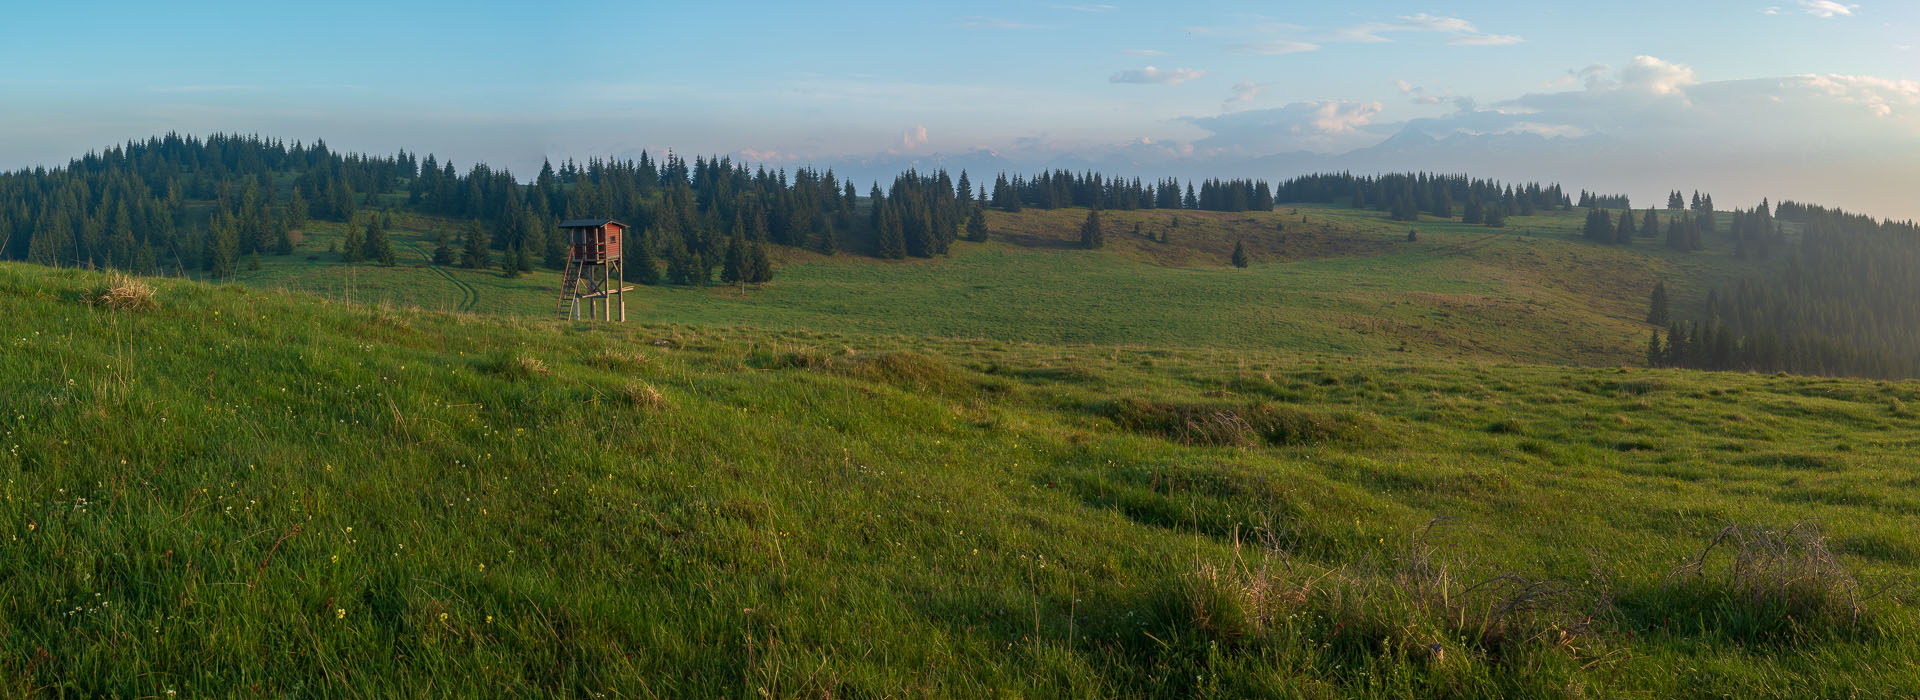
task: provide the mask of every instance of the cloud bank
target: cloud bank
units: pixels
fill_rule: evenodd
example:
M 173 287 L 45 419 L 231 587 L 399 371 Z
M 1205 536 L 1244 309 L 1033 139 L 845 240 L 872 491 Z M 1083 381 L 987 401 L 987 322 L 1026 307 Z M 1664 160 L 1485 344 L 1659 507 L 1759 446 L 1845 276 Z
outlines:
M 1136 84 L 1177 85 L 1204 76 L 1206 71 L 1187 68 L 1177 68 L 1165 70 L 1150 66 L 1141 69 L 1120 71 L 1110 77 L 1108 82 L 1120 84 Z

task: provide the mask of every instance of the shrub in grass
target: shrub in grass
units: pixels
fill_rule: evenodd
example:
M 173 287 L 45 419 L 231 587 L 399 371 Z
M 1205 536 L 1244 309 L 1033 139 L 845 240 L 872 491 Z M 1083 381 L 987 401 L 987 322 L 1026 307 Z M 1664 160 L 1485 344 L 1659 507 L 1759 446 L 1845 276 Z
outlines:
M 116 272 L 110 274 L 105 285 L 96 292 L 96 300 L 99 305 L 115 311 L 136 312 L 148 311 L 156 308 L 155 291 L 153 287 L 140 279 L 126 274 Z
M 496 352 L 485 357 L 479 364 L 480 369 L 489 374 L 516 381 L 551 374 L 551 371 L 542 360 L 531 355 L 520 353 Z
M 1322 568 L 1269 553 L 1248 557 L 1240 549 L 1227 565 L 1200 564 L 1187 580 L 1184 596 L 1189 624 L 1207 644 L 1221 646 L 1245 656 L 1307 654 L 1306 664 L 1320 668 L 1360 670 L 1384 664 L 1414 664 L 1445 677 L 1468 669 L 1498 666 L 1535 672 L 1558 656 L 1561 670 L 1598 653 L 1594 622 L 1609 617 L 1610 603 L 1604 588 L 1514 573 L 1478 578 L 1461 576 L 1462 565 L 1448 554 L 1455 549 L 1427 540 L 1430 528 L 1398 555 L 1348 567 Z
M 1859 637 L 1875 631 L 1874 619 L 1866 603 L 1878 593 L 1867 593 L 1854 573 L 1840 558 L 1816 524 L 1801 522 L 1779 529 L 1747 524 L 1731 524 L 1714 534 L 1699 554 L 1691 561 L 1671 572 L 1663 584 L 1626 599 L 1649 627 L 1676 633 L 1711 631 L 1738 641 L 1753 643 L 1788 643 L 1823 637 Z
M 651 384 L 632 382 L 625 385 L 622 390 L 621 396 L 629 406 L 654 410 L 666 407 L 666 400 L 663 394 Z

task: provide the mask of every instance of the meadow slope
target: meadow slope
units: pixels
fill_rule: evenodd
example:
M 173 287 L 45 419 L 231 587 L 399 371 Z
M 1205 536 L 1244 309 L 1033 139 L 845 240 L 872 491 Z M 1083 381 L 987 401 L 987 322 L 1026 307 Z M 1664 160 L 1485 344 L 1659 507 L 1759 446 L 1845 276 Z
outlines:
M 776 295 L 831 285 L 839 260 L 790 265 L 780 283 L 737 301 L 715 290 L 648 295 L 683 321 L 615 326 L 390 308 L 228 285 L 156 279 L 153 309 L 123 312 L 100 302 L 106 275 L 6 264 L 0 275 L 0 687 L 13 696 L 1118 697 L 1905 697 L 1920 693 L 1920 635 L 1909 585 L 1920 562 L 1920 383 L 1519 365 L 1475 354 L 1373 352 L 1422 334 L 1291 331 L 1201 343 L 1227 326 L 984 331 L 937 339 L 913 306 L 831 333 L 776 320 L 804 301 Z M 1487 264 L 1435 290 L 1333 258 L 1309 258 L 1250 271 L 1283 287 L 1293 266 L 1322 265 L 1404 293 L 1492 297 L 1582 293 Z M 1633 293 L 1616 292 L 1577 334 L 1517 313 L 1506 327 L 1472 327 L 1466 339 L 1520 332 L 1593 343 L 1595 362 L 1626 353 L 1597 339 L 1631 323 Z M 1131 262 L 1118 254 L 1084 259 L 1099 274 L 1236 275 L 1236 271 Z M 863 278 L 989 263 L 1009 242 L 925 264 L 861 264 Z M 1421 248 L 1369 258 L 1412 265 L 1481 234 L 1423 230 Z M 1485 244 L 1503 255 L 1575 255 L 1559 243 L 1514 234 Z M 1449 320 L 1385 295 L 1373 304 L 1447 331 Z M 1687 568 L 1718 532 L 1737 536 Z
M 1719 284 L 1763 269 L 1722 249 L 1676 254 L 1645 238 L 1628 247 L 1601 246 L 1577 239 L 1584 210 L 1511 218 L 1502 230 L 1431 219 L 1412 224 L 1388 221 L 1380 212 L 1325 206 L 1283 206 L 1271 212 L 1103 211 L 1108 246 L 1101 251 L 1079 251 L 1075 234 L 1085 209 L 988 212 L 991 243 L 957 243 L 950 257 L 892 262 L 851 254 L 828 257 L 780 247 L 776 282 L 761 289 L 652 287 L 630 296 L 629 317 L 638 321 L 784 330 L 847 331 L 878 335 L 965 337 L 1051 344 L 1273 350 L 1376 356 L 1402 351 L 1425 357 L 1607 366 L 1644 362 L 1646 298 L 1656 280 L 1666 280 L 1681 310 L 1705 297 L 1704 283 Z M 257 270 L 242 270 L 237 280 L 254 287 L 313 292 L 340 300 L 439 310 L 544 318 L 554 314 L 560 273 L 544 269 L 511 280 L 495 271 L 429 267 L 429 231 L 457 230 L 457 222 L 401 213 L 394 234 L 400 265 L 342 264 L 327 249 L 338 242 L 338 223 L 311 223 L 295 256 L 263 257 Z M 1255 259 L 1248 270 L 1227 265 L 1234 242 L 1245 242 Z M 1418 241 L 1406 241 L 1408 228 L 1419 229 Z

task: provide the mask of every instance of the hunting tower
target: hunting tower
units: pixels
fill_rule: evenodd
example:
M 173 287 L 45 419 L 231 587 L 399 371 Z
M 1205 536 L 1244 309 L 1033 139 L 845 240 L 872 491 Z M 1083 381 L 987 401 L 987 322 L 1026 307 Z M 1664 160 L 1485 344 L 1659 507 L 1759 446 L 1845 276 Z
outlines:
M 558 306 L 558 317 L 562 320 L 592 319 L 625 321 L 624 292 L 634 288 L 624 285 L 623 241 L 628 226 L 612 219 L 576 219 L 561 222 L 559 226 L 566 233 L 569 245 L 569 255 Z M 618 299 L 618 315 L 616 320 L 613 301 Z M 583 300 L 587 303 L 584 317 L 581 306 Z

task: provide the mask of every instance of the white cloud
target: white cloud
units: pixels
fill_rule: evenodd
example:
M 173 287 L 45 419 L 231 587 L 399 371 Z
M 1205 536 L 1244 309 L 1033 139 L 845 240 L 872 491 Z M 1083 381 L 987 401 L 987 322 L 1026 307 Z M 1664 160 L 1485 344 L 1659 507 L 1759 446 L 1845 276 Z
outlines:
M 1422 87 L 1413 85 L 1405 80 L 1396 80 L 1395 85 L 1398 90 L 1409 98 L 1413 103 L 1423 105 L 1432 105 L 1446 103 L 1452 103 L 1460 112 L 1473 111 L 1476 107 L 1476 102 L 1472 98 L 1464 96 L 1457 96 L 1450 90 L 1435 94 Z
M 1375 22 L 1359 24 L 1335 30 L 1332 35 L 1332 40 L 1359 43 L 1384 43 L 1392 41 L 1385 34 L 1399 32 L 1419 32 L 1438 33 L 1454 35 L 1447 43 L 1454 45 L 1477 46 L 1500 46 L 1520 43 L 1525 40 L 1519 36 L 1482 33 L 1474 24 L 1464 19 L 1422 13 L 1414 15 L 1400 17 L 1397 22 Z
M 1165 55 L 1165 51 L 1154 49 L 1126 49 L 1119 52 L 1124 55 L 1141 56 L 1154 56 Z
M 1908 116 L 1914 116 L 1906 108 L 1920 106 L 1920 82 L 1909 80 L 1896 80 L 1867 76 L 1828 74 L 1803 76 L 1798 78 L 1806 87 L 1839 103 L 1864 106 L 1874 116 L 1884 118 L 1893 117 L 1898 109 Z
M 1293 151 L 1336 152 L 1364 146 L 1378 140 L 1379 136 L 1364 130 L 1384 108 L 1380 103 L 1336 100 L 1287 104 L 1278 108 L 1231 112 L 1213 117 L 1191 118 L 1184 120 L 1211 133 L 1195 143 L 1203 153 L 1250 155 L 1264 155 Z
M 1760 10 L 1760 13 L 1764 15 L 1773 16 L 1781 14 L 1783 10 L 1778 6 L 1770 6 Z
M 1226 47 L 1228 51 L 1239 54 L 1248 55 L 1281 55 L 1315 51 L 1322 47 L 1316 44 L 1290 40 L 1267 40 L 1262 41 L 1232 44 Z
M 1264 88 L 1263 84 L 1247 81 L 1241 81 L 1232 86 L 1232 96 L 1225 101 L 1222 107 L 1223 111 L 1230 111 L 1234 109 L 1243 107 L 1252 102 Z
M 751 148 L 742 148 L 737 153 L 741 159 L 750 162 L 763 162 L 767 163 L 799 160 L 801 156 L 772 149 L 764 150 L 759 150 Z
M 1687 66 L 1671 63 L 1649 56 L 1636 56 L 1630 64 L 1620 72 L 1622 87 L 1644 90 L 1657 95 L 1674 95 L 1682 93 L 1683 88 L 1697 83 L 1692 69 Z
M 1407 95 L 1415 104 L 1436 104 L 1445 100 L 1446 96 L 1433 95 L 1421 87 L 1415 86 L 1404 80 L 1396 80 L 1395 84 L 1402 94 Z
M 1138 84 L 1177 85 L 1204 76 L 1204 70 L 1186 68 L 1160 69 L 1153 66 L 1148 66 L 1142 69 L 1120 71 L 1110 76 L 1109 83 Z
M 1845 4 L 1831 0 L 1798 0 L 1805 13 L 1824 19 L 1829 19 L 1838 16 L 1851 16 L 1860 6 L 1856 4 Z
M 923 125 L 917 125 L 903 132 L 901 140 L 901 149 L 911 149 L 928 144 L 928 133 L 927 128 Z

